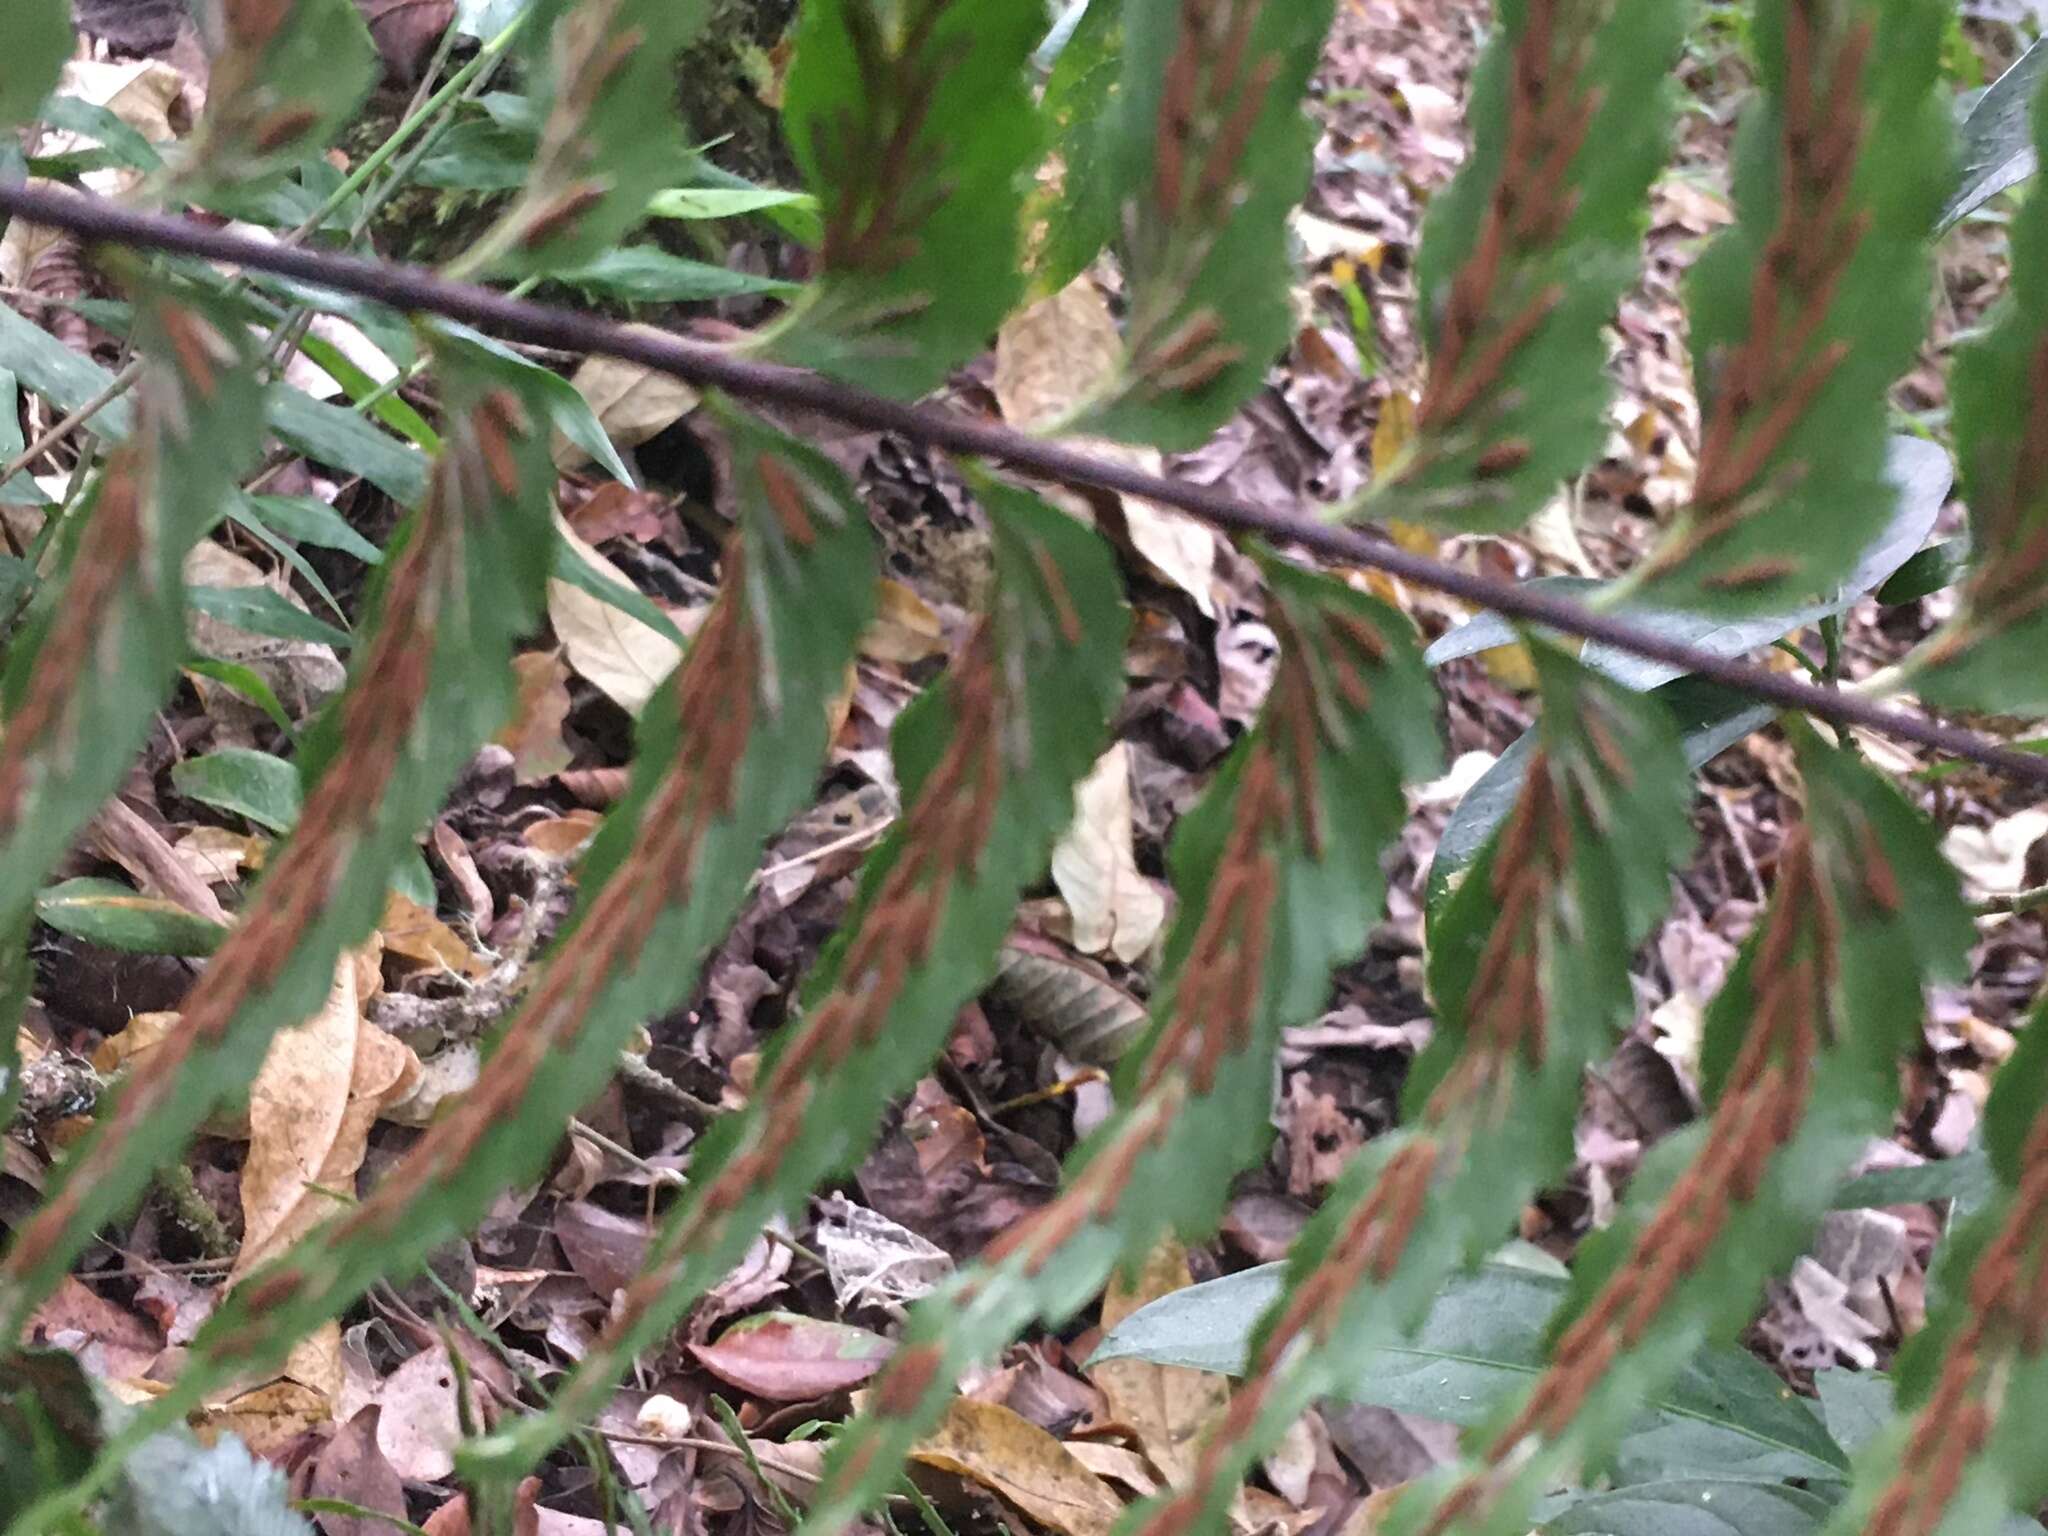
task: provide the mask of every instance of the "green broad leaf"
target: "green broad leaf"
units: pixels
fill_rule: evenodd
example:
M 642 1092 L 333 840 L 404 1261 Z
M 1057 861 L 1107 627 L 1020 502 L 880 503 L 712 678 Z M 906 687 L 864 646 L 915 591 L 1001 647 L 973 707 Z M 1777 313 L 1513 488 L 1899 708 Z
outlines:
M 1894 508 L 1884 475 L 1887 389 L 1915 357 L 1927 322 L 1930 229 L 1944 186 L 1951 133 L 1936 71 L 1944 9 L 1936 0 L 1843 0 L 1818 27 L 1805 0 L 1759 0 L 1755 27 L 1763 90 L 1745 118 L 1736 147 L 1734 189 L 1738 218 L 1693 266 L 1688 287 L 1703 425 L 1694 498 L 1663 539 L 1615 592 L 1616 599 L 1741 616 L 1781 610 L 1843 582 Z
M 891 7 L 864 0 L 808 0 L 799 13 L 782 121 L 793 155 L 818 206 L 822 227 L 818 277 L 764 342 L 773 356 L 898 396 L 921 395 L 983 346 L 1022 293 L 1021 188 L 1041 148 L 1024 65 L 1044 26 L 1044 8 L 1035 0 Z
M 894 1359 L 872 1389 L 887 1411 L 862 1415 L 837 1441 L 802 1527 L 807 1536 L 836 1530 L 891 1489 L 904 1455 L 942 1411 L 961 1369 L 992 1352 L 1035 1318 L 1058 1324 L 1096 1296 L 1118 1263 L 1136 1264 L 1166 1232 L 1192 1237 L 1214 1228 L 1236 1174 L 1267 1154 L 1272 1061 L 1283 1028 L 1321 1010 L 1332 968 L 1353 956 L 1382 907 L 1381 855 L 1405 818 L 1400 784 L 1429 772 L 1440 751 L 1429 722 L 1428 683 L 1405 618 L 1336 580 L 1260 555 L 1270 595 L 1266 615 L 1280 639 L 1280 670 L 1258 726 L 1234 748 L 1206 795 L 1177 826 L 1169 862 L 1181 912 L 1168 936 L 1147 1039 L 1119 1061 L 1117 1111 L 1071 1156 L 1064 1194 L 994 1243 L 981 1263 L 913 1308 Z
M 559 281 L 597 296 L 630 303 L 674 303 L 708 301 L 755 294 L 787 296 L 800 291 L 799 285 L 676 256 L 650 244 L 614 247 L 590 262 L 558 274 Z
M 386 435 L 361 416 L 345 408 L 319 401 L 289 385 L 270 390 L 261 406 L 272 429 L 292 448 L 323 464 L 361 476 L 406 506 L 416 505 L 427 490 L 427 461 L 420 453 Z M 21 385 L 45 397 L 61 412 L 72 412 L 105 392 L 115 376 L 6 307 L 0 305 L 0 366 L 15 372 Z M 134 430 L 135 416 L 130 399 L 112 400 L 94 419 L 95 428 L 108 439 L 126 439 Z
M 646 211 L 651 216 L 688 221 L 722 219 L 775 209 L 797 207 L 815 211 L 819 202 L 811 194 L 772 188 L 742 187 L 667 188 L 650 198 Z
M 254 496 L 241 499 L 237 515 L 281 538 L 340 551 L 372 566 L 382 562 L 383 553 L 329 504 L 312 497 L 294 496 Z
M 641 1282 L 601 1339 L 554 1394 L 548 1415 L 519 1425 L 491 1465 L 504 1478 L 583 1420 L 652 1341 L 666 1335 L 693 1302 L 730 1270 L 767 1224 L 800 1211 L 814 1188 L 859 1163 L 889 1106 L 912 1089 L 942 1049 L 958 1013 L 993 975 L 1019 899 L 1071 818 L 1073 789 L 1094 764 L 1120 691 L 1127 622 L 1114 562 L 1100 537 L 1041 500 L 977 474 L 975 492 L 991 516 L 998 576 L 991 610 L 947 677 L 904 713 L 895 740 L 905 813 L 895 833 L 866 863 L 853 913 L 805 983 L 802 1011 L 767 1052 L 750 1107 L 717 1123 L 692 1152 L 691 1188 L 655 1236 Z
M 1959 177 L 1935 221 L 1936 234 L 1944 233 L 2003 191 L 2034 175 L 2037 165 L 2035 137 L 2030 130 L 2030 116 L 2044 73 L 2048 73 L 2048 44 L 2037 41 L 1977 99 L 1962 127 Z
M 1108 160 L 1113 147 L 1116 93 L 1121 73 L 1123 8 L 1120 4 L 1084 2 L 1081 12 L 1061 42 L 1039 103 L 1039 113 L 1058 172 L 1049 185 L 1038 184 L 1026 201 L 1023 225 L 1032 238 L 1030 296 L 1042 298 L 1059 291 L 1089 266 L 1117 232 L 1116 190 Z
M 204 756 L 186 759 L 172 766 L 171 783 L 182 795 L 238 816 L 276 833 L 288 832 L 297 824 L 304 804 L 299 770 L 292 764 L 270 754 L 240 747 L 226 747 Z
M 184 201 L 204 204 L 215 198 L 246 201 L 266 183 L 282 178 L 307 156 L 325 147 L 353 114 L 376 80 L 379 62 L 360 9 L 350 0 L 250 0 L 210 11 L 206 41 L 211 54 L 206 108 L 171 169 L 169 189 Z
M 1334 14 L 1332 0 L 1249 6 L 1177 0 L 1131 0 L 1122 9 L 1122 74 L 1103 158 L 1119 228 L 1128 306 L 1121 376 L 1083 421 L 1088 431 L 1177 451 L 1195 448 L 1257 389 L 1294 329 L 1286 218 L 1307 187 L 1313 132 L 1299 105 Z
M 1875 597 L 1883 606 L 1908 604 L 1945 589 L 1963 578 L 1970 564 L 1971 546 L 1967 536 L 1940 541 L 1918 551 L 1878 588 Z
M 1972 1148 L 1953 1157 L 1909 1167 L 1887 1168 L 1871 1171 L 1846 1182 L 1835 1192 L 1834 1209 L 1853 1209 L 1952 1200 L 1960 1211 L 1974 1210 L 1993 1197 L 1997 1185 L 1984 1151 Z
M 673 167 L 680 144 L 673 108 L 675 58 L 703 22 L 704 0 L 537 0 L 519 43 L 528 60 L 532 98 L 543 110 L 537 146 L 524 189 L 504 215 L 452 269 L 454 276 L 524 278 L 572 269 L 598 257 L 646 215 L 649 203 Z
M 1490 1261 L 1446 1279 L 1411 1336 L 1346 1358 L 1332 1396 L 1467 1426 L 1481 1424 L 1542 1373 L 1551 1325 L 1567 1292 L 1567 1280 L 1514 1264 Z M 1670 1388 L 1640 1413 L 1617 1459 L 1632 1481 L 1687 1474 L 1840 1479 L 1848 1460 L 1806 1402 L 1787 1395 L 1775 1375 L 1745 1351 L 1723 1348 L 1704 1351 Z M 1259 1320 L 1284 1293 L 1285 1264 L 1270 1264 L 1168 1294 L 1130 1314 L 1105 1335 L 1090 1363 L 1127 1358 L 1230 1375 L 1243 1375 Z
M 1647 190 L 1670 146 L 1671 92 L 1666 73 L 1677 58 L 1687 15 L 1665 0 L 1623 0 L 1598 7 L 1558 7 L 1527 3 L 1502 8 L 1502 29 L 1479 65 L 1472 93 L 1473 155 L 1451 186 L 1430 203 L 1417 268 L 1429 368 L 1412 438 L 1360 508 L 1361 515 L 1467 529 L 1505 530 L 1523 522 L 1596 455 L 1605 434 L 1607 324 L 1637 269 Z
M 691 643 L 682 665 L 641 714 L 632 782 L 578 868 L 578 906 L 463 1106 L 442 1117 L 360 1206 L 300 1243 L 283 1263 L 235 1293 L 193 1345 L 176 1390 L 180 1396 L 277 1358 L 292 1340 L 345 1305 L 378 1277 L 410 1271 L 436 1243 L 476 1222 L 501 1190 L 540 1173 L 566 1122 L 616 1074 L 618 1055 L 645 1020 L 680 1005 L 744 900 L 765 840 L 811 797 L 828 742 L 829 711 L 870 617 L 875 583 L 850 577 L 874 565 L 868 519 L 843 476 L 815 451 L 736 417 L 728 422 L 741 527 L 719 603 Z M 547 467 L 545 417 L 532 400 L 538 495 L 520 541 L 544 578 L 553 472 Z M 182 1411 L 159 1400 L 146 1410 L 153 1419 Z M 532 607 L 501 618 L 513 634 Z M 405 824 L 409 835 L 431 815 L 431 805 Z M 500 383 L 525 382 L 520 373 L 498 371 Z M 477 366 L 498 367 L 488 354 L 473 353 Z
M 1974 545 L 1954 618 L 1901 663 L 1901 679 L 1931 705 L 2037 714 L 2048 702 L 2039 656 L 2048 625 L 2042 614 L 2040 562 L 2048 550 L 2048 477 L 2038 445 L 2048 426 L 2048 395 L 2036 357 L 2048 339 L 2048 209 L 2039 198 L 2028 198 L 2011 229 L 2012 286 L 1987 334 L 1958 354 L 1952 380 L 1957 444 Z M 2036 138 L 2048 133 L 2048 103 L 2036 106 L 2033 119 Z
M 1833 1506 L 1819 1494 L 1793 1487 L 1727 1478 L 1701 1477 L 1650 1483 L 1578 1499 L 1538 1527 L 1541 1536 L 1804 1536 L 1818 1529 Z
M 46 125 L 96 140 L 103 152 L 100 158 L 106 163 L 152 172 L 164 164 L 158 150 L 134 128 L 105 107 L 74 97 L 59 95 L 50 98 L 41 109 L 40 120 Z
M 1430 933 L 1429 987 L 1441 1028 L 1410 1072 L 1403 1096 L 1402 1133 L 1380 1138 L 1350 1161 L 1290 1252 L 1282 1290 L 1252 1329 L 1247 1383 L 1234 1398 L 1231 1442 L 1205 1453 L 1203 1478 L 1175 1494 L 1175 1519 L 1195 1499 L 1207 1518 L 1221 1519 L 1256 1459 L 1276 1446 L 1314 1400 L 1347 1389 L 1355 1362 L 1425 1326 L 1449 1279 L 1493 1247 L 1539 1189 L 1568 1170 L 1586 1063 L 1607 1053 L 1634 1014 L 1629 958 L 1666 905 L 1671 872 L 1690 846 L 1688 785 L 1669 720 L 1656 703 L 1602 680 L 1542 641 L 1530 644 L 1546 702 L 1522 790 L 1493 845 L 1438 914 Z
M 1439 840 L 1427 880 L 1426 910 L 1433 916 L 1459 876 L 1481 852 L 1518 794 L 1536 738 L 1531 730 L 1511 744 L 1461 799 Z M 1693 676 L 1659 686 L 1651 694 L 1667 709 L 1678 732 L 1688 771 L 1696 771 L 1742 738 L 1770 723 L 1777 713 L 1772 706 L 1756 704 L 1749 697 Z
M 61 413 L 70 413 L 104 392 L 114 376 L 8 306 L 0 306 L 0 365 L 15 374 L 21 386 L 47 399 Z M 108 403 L 94 419 L 94 427 L 103 437 L 114 440 L 125 439 L 134 431 L 134 403 L 125 397 Z
M 0 1509 L 22 1509 L 85 1471 L 90 1465 L 101 1437 L 101 1409 L 92 1384 L 74 1354 L 57 1349 L 33 1348 L 19 1350 L 9 1358 L 7 1380 L 0 1388 Z
M 57 573 L 40 585 L 0 680 L 0 711 L 10 723 L 0 739 L 0 930 L 29 908 L 49 871 L 120 780 L 142 743 L 187 651 L 181 569 L 184 555 L 232 495 L 235 475 L 256 457 L 262 432 L 262 396 L 239 327 L 211 305 L 136 287 L 136 336 L 146 370 L 129 410 L 130 437 L 109 455 L 81 512 L 66 519 L 56 536 Z M 0 347 L 12 351 L 14 315 L 0 305 Z
M 188 590 L 188 602 L 194 610 L 251 633 L 328 645 L 338 651 L 346 651 L 353 643 L 352 637 L 301 608 L 270 587 L 194 587 Z
M 440 445 L 438 435 L 415 408 L 395 393 L 382 393 L 380 384 L 342 352 L 336 345 L 311 331 L 300 338 L 299 346 L 308 358 L 342 386 L 350 400 L 358 403 L 376 397 L 369 413 L 426 453 L 438 452 Z
M 566 378 L 530 360 L 512 348 L 470 328 L 449 322 L 447 330 L 500 360 L 509 369 L 523 370 L 532 389 L 546 401 L 551 421 L 559 431 L 615 479 L 630 487 L 637 484 L 584 396 Z
M 35 900 L 36 918 L 54 929 L 107 948 L 147 954 L 206 955 L 216 950 L 226 931 L 221 925 L 192 913 L 172 900 L 142 895 L 117 881 L 79 877 L 44 889 Z
M 291 448 L 344 474 L 360 476 L 406 507 L 416 507 L 426 495 L 429 482 L 429 459 L 415 449 L 392 438 L 355 411 L 316 399 L 289 385 L 273 393 L 269 421 L 278 436 Z
M 7 51 L 4 60 L 0 60 L 0 130 L 10 130 L 32 117 L 52 89 L 56 86 L 64 61 L 70 56 L 74 43 L 67 0 L 12 0 Z
M 396 871 L 417 857 L 415 839 L 477 747 L 509 719 L 516 697 L 511 650 L 539 621 L 547 572 L 554 474 L 545 409 L 522 375 L 455 337 L 429 329 L 445 425 L 431 493 L 399 532 L 375 580 L 347 691 L 305 731 L 298 755 L 305 800 L 292 832 L 273 852 L 240 920 L 184 1000 L 177 1049 L 147 1075 L 131 1078 L 91 1136 L 65 1161 L 60 1198 L 22 1225 L 0 1266 L 0 1329 L 15 1330 L 101 1225 L 120 1214 L 220 1103 L 246 1089 L 276 1031 L 314 1015 L 330 993 L 338 957 L 374 931 Z M 120 1443 L 175 1422 L 182 1409 L 133 1417 Z M 114 1456 L 65 1496 L 75 1504 L 113 1473 Z M 197 1367 L 158 1408 L 186 1389 L 205 1392 L 219 1377 Z M 286 819 L 239 786 L 245 815 L 266 808 L 275 822 Z M 271 1338 L 281 1350 L 304 1330 L 284 1327 Z M 262 412 L 249 410 L 249 431 L 260 431 Z
M 1917 438 L 1895 434 L 1887 444 L 1886 479 L 1896 496 L 1890 518 L 1859 556 L 1854 568 L 1831 596 L 1770 613 L 1741 618 L 1656 608 L 1637 603 L 1616 606 L 1612 613 L 1657 636 L 1685 643 L 1719 656 L 1738 656 L 1757 650 L 1820 619 L 1842 613 L 1866 593 L 1913 562 L 1946 501 L 1953 477 L 1947 454 L 1940 447 Z M 1590 669 L 1637 690 L 1650 690 L 1685 674 L 1681 668 L 1593 640 L 1579 650 L 1579 661 Z M 1424 655 L 1432 666 L 1515 642 L 1515 629 L 1504 617 L 1489 610 L 1440 638 Z M 1528 585 L 1593 603 L 1608 584 L 1577 577 L 1546 577 Z
M 1562 1479 L 1599 1475 L 1647 1401 L 1666 1393 L 1704 1345 L 1731 1345 L 1753 1318 L 1757 1284 L 1793 1262 L 1828 1206 L 1835 1181 L 1871 1138 L 1890 1129 L 1896 1096 L 1896 1059 L 1919 1036 L 1923 984 L 1962 977 L 1974 930 L 1931 829 L 1882 777 L 1800 725 L 1792 730 L 1805 782 L 1809 821 L 1786 842 L 1769 908 L 1709 1011 L 1699 1073 L 1710 1119 L 1658 1145 L 1639 1171 L 1616 1221 L 1580 1246 L 1564 1305 L 1551 1328 L 1544 1375 L 1467 1437 L 1464 1462 L 1411 1486 L 1383 1527 L 1398 1536 L 1427 1528 L 1456 1500 L 1461 1526 L 1480 1536 L 1526 1532 L 1536 1500 Z
M 231 689 L 256 706 L 290 739 L 296 735 L 295 724 L 267 681 L 249 666 L 208 657 L 191 657 L 182 668 L 187 673 L 216 681 Z

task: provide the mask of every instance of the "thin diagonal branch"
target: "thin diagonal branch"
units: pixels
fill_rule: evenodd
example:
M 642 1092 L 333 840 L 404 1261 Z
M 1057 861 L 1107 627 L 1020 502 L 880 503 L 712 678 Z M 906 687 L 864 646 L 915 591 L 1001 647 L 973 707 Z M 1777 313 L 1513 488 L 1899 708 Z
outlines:
M 1253 505 L 1220 490 L 1167 478 L 998 425 L 932 407 L 902 404 L 813 373 L 754 360 L 653 329 L 521 300 L 412 267 L 259 242 L 184 219 L 132 211 L 95 196 L 0 183 L 0 211 L 95 240 L 264 270 L 408 311 L 439 314 L 516 341 L 635 362 L 691 383 L 782 407 L 809 410 L 863 429 L 892 432 L 947 451 L 990 459 L 1061 484 L 1114 491 L 1175 507 L 1220 529 L 1260 537 L 1389 574 L 1499 612 L 1672 665 L 1767 703 L 1919 744 L 1948 756 L 1976 761 L 2018 781 L 2048 789 L 2048 757 L 2019 752 L 1988 737 L 1696 648 L 1552 594 L 1471 573 L 1350 529 Z

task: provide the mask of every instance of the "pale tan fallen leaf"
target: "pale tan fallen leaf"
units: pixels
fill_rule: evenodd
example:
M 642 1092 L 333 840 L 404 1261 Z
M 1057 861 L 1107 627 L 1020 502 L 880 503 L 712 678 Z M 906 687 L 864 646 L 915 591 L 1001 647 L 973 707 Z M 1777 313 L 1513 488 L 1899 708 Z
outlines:
M 343 956 L 324 1006 L 310 1019 L 276 1036 L 250 1090 L 250 1149 L 242 1174 L 243 1244 L 228 1278 L 231 1286 L 338 1210 L 338 1199 L 348 1196 L 365 1152 L 369 1130 L 384 1102 L 404 1090 L 418 1066 L 409 1049 L 362 1018 L 352 958 Z
M 463 1041 L 442 1049 L 420 1063 L 420 1072 L 410 1091 L 389 1101 L 383 1109 L 381 1118 L 396 1124 L 423 1127 L 431 1123 L 444 1101 L 465 1091 L 474 1084 L 480 1074 L 482 1061 L 480 1048 L 473 1042 Z
M 859 643 L 862 655 L 874 661 L 904 666 L 946 654 L 949 649 L 940 615 L 914 591 L 893 579 L 883 578 L 878 581 L 876 615 Z
M 1053 424 L 1114 379 L 1123 348 L 1118 329 L 1098 286 L 1084 273 L 1058 292 L 1024 308 L 1003 324 L 997 336 L 992 387 L 1005 420 L 1022 429 L 1041 429 Z
M 226 828 L 204 825 L 195 827 L 183 834 L 173 846 L 174 855 L 196 876 L 209 884 L 232 884 L 244 871 L 261 870 L 271 839 L 262 835 L 238 833 Z
M 591 357 L 580 365 L 569 381 L 584 398 L 612 443 L 624 449 L 646 442 L 693 410 L 701 397 L 685 382 L 642 365 L 609 358 Z M 554 463 L 563 470 L 575 469 L 590 462 L 588 452 L 558 433 L 553 447 Z
M 548 584 L 548 615 L 569 663 L 575 671 L 631 713 L 637 714 L 681 659 L 682 649 L 666 636 L 636 618 L 566 582 L 551 578 Z M 595 549 L 582 541 L 557 514 L 557 526 L 575 549 L 600 575 L 630 590 L 631 584 L 622 572 Z
M 1076 818 L 1052 854 L 1052 879 L 1072 914 L 1074 947 L 1088 954 L 1111 954 L 1129 964 L 1146 953 L 1165 921 L 1165 901 L 1159 890 L 1138 871 L 1133 850 L 1133 822 L 1129 763 L 1126 745 L 1121 741 L 1104 753 L 1075 791 Z
M 911 1451 L 912 1461 L 962 1476 L 992 1491 L 1038 1523 L 1067 1536 L 1108 1536 L 1124 1506 L 1112 1488 L 1049 1433 L 999 1404 L 958 1397 L 950 1402 L 942 1422 Z
M 1123 1358 L 1088 1368 L 1087 1375 L 1105 1397 L 1109 1419 L 1128 1424 L 1136 1431 L 1140 1446 L 1170 1486 L 1186 1487 L 1195 1470 L 1200 1438 L 1228 1409 L 1229 1379 L 1217 1374 Z M 1154 1247 L 1135 1276 L 1113 1280 L 1102 1301 L 1101 1325 L 1107 1331 L 1142 1306 L 1193 1283 L 1184 1246 L 1169 1237 Z

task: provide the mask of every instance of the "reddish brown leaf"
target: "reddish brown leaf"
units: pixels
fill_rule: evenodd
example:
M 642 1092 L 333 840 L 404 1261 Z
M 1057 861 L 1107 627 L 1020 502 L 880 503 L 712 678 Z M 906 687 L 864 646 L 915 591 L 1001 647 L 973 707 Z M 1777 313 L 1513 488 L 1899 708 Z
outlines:
M 715 1344 L 690 1346 L 698 1361 L 722 1380 L 756 1396 L 773 1401 L 802 1401 L 824 1396 L 856 1386 L 877 1371 L 893 1349 L 891 1342 L 864 1329 L 783 1312 L 768 1312 L 744 1320 L 727 1330 Z

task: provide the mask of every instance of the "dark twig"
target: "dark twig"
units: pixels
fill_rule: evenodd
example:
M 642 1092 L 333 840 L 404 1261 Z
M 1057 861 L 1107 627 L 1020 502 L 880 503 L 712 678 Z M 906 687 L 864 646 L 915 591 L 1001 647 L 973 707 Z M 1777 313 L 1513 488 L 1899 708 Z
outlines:
M 520 300 L 412 267 L 260 242 L 177 217 L 132 211 L 101 198 L 17 184 L 0 185 L 0 211 L 92 239 L 268 271 L 408 311 L 441 314 L 516 341 L 625 360 L 748 399 L 819 413 L 862 429 L 892 432 L 947 451 L 991 459 L 1061 484 L 1107 490 L 1173 506 L 1221 529 L 1258 536 L 1389 574 L 1523 620 L 1660 661 L 1776 706 L 1890 736 L 1990 767 L 2016 780 L 2048 789 L 2048 757 L 2020 752 L 1979 734 L 1696 648 L 1554 595 L 1465 571 L 1350 529 L 1252 505 L 1218 489 L 1167 478 L 982 420 L 882 398 L 817 374 L 759 361 L 652 329 Z

